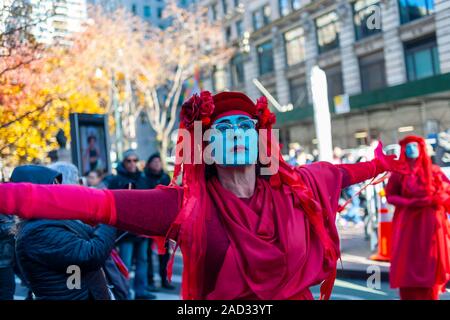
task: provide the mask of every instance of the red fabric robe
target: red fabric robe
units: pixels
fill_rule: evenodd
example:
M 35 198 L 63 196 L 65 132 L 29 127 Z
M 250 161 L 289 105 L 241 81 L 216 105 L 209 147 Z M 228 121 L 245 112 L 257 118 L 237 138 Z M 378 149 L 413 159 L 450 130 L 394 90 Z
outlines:
M 390 281 L 391 287 L 400 289 L 402 299 L 437 299 L 439 291 L 443 290 L 450 277 L 450 224 L 446 213 L 449 209 L 450 182 L 441 171 L 439 167 L 432 165 L 430 158 L 427 154 L 425 140 L 418 136 L 409 136 L 400 141 L 401 150 L 400 161 L 405 164 L 408 169 L 402 173 L 393 173 L 386 188 L 387 201 L 396 206 L 392 228 L 392 253 L 390 273 Z M 419 157 L 415 159 L 407 159 L 406 154 L 406 146 L 410 143 L 416 143 L 419 149 Z
M 422 205 L 412 202 L 427 196 L 424 184 L 417 175 L 402 176 L 398 174 L 393 174 L 390 179 L 386 191 L 389 201 L 396 205 L 393 221 L 392 250 L 392 255 L 390 273 L 390 283 L 392 288 L 412 287 L 431 288 L 436 285 L 443 286 L 450 278 L 450 226 L 444 206 Z M 432 173 L 446 180 L 439 168 L 434 168 Z M 400 203 L 394 198 L 396 196 L 410 200 L 410 202 Z
M 259 178 L 253 198 L 246 200 L 238 199 L 223 188 L 218 181 L 208 181 L 208 192 L 212 201 L 202 209 L 207 211 L 206 232 L 206 252 L 204 266 L 200 266 L 203 287 L 201 299 L 313 299 L 308 287 L 320 283 L 336 270 L 336 262 L 325 258 L 323 244 L 312 228 L 302 209 L 294 208 L 295 200 L 288 187 L 275 188 L 262 178 Z M 17 215 L 27 219 L 39 218 L 52 219 L 79 219 L 91 223 L 106 223 L 131 232 L 151 236 L 166 236 L 182 205 L 183 193 L 182 188 L 170 187 L 152 190 L 99 190 L 67 185 L 36 185 L 19 183 L 15 184 L 0 184 L 0 212 Z M 381 172 L 376 162 L 337 166 L 322 162 L 296 169 L 308 190 L 320 205 L 326 228 L 335 247 L 339 249 L 339 240 L 334 221 L 341 188 L 373 177 Z M 236 210 L 228 212 L 225 206 L 233 206 Z

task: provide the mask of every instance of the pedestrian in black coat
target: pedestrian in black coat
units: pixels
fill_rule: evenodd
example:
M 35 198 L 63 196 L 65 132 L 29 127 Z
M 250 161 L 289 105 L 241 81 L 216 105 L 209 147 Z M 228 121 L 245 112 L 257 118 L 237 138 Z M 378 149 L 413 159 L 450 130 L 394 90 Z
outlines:
M 14 217 L 6 215 L 0 214 L 0 300 L 14 300 L 15 286 L 14 261 L 14 236 L 13 232 L 14 224 Z
M 117 171 L 117 175 L 108 177 L 106 181 L 108 189 L 148 189 L 147 181 L 144 174 L 138 169 L 137 164 L 139 160 L 137 153 L 131 149 L 124 152 L 122 162 L 118 164 Z
M 157 297 L 147 291 L 147 284 L 148 262 L 147 251 L 149 242 L 147 238 L 142 237 L 127 232 L 118 243 L 119 253 L 121 258 L 129 270 L 132 270 L 133 263 L 135 266 L 135 274 L 133 283 L 133 287 L 135 294 L 134 299 L 154 299 Z M 137 166 L 139 159 L 135 150 L 130 149 L 124 152 L 122 160 L 117 169 L 117 175 L 106 179 L 107 184 L 109 189 L 148 189 L 147 181 L 143 172 L 139 171 Z
M 102 268 L 108 258 L 113 247 L 116 232 L 114 228 L 104 225 L 93 228 L 79 221 L 62 220 L 58 221 L 50 220 L 32 220 L 19 223 L 19 231 L 16 242 L 16 252 L 20 268 L 24 277 L 38 300 L 110 300 L 110 296 L 104 272 Z
M 159 153 L 154 153 L 156 154 L 151 155 L 147 161 L 144 172 L 147 180 L 148 187 L 152 189 L 159 185 L 164 185 L 166 186 L 170 184 L 170 177 L 163 169 L 161 158 Z M 167 265 L 170 258 L 170 255 L 168 251 L 168 247 L 166 246 L 166 254 L 158 254 L 159 266 L 159 273 L 161 280 L 161 287 L 171 290 L 175 289 L 174 286 L 169 283 L 167 277 Z M 153 253 L 152 246 L 154 241 L 151 239 L 148 248 L 148 282 L 149 290 L 153 291 L 157 291 L 155 284 L 154 278 L 153 257 Z
M 104 225 L 94 228 L 79 221 L 59 220 L 60 221 L 37 219 L 39 220 L 23 220 L 17 225 L 16 246 L 17 263 L 22 275 L 28 286 L 33 292 L 36 298 L 41 300 L 85 300 L 89 299 L 108 300 L 110 296 L 105 276 L 102 267 L 109 256 L 114 244 L 116 232 L 114 228 Z M 23 166 L 15 169 L 10 180 L 14 182 L 29 182 L 41 184 L 50 184 L 61 183 L 62 175 L 54 170 L 39 166 Z
M 166 186 L 170 184 L 171 178 L 163 169 L 161 158 L 159 153 L 154 153 L 156 154 L 151 155 L 147 161 L 144 171 L 148 189 L 154 189 L 158 185 L 164 185 Z

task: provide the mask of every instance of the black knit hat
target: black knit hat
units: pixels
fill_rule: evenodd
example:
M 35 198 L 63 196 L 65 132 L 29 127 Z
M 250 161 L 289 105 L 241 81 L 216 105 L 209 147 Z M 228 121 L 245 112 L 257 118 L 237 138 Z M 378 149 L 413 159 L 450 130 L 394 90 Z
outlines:
M 161 158 L 160 153 L 157 152 L 153 154 L 148 158 L 146 165 L 148 165 L 156 158 L 162 159 Z

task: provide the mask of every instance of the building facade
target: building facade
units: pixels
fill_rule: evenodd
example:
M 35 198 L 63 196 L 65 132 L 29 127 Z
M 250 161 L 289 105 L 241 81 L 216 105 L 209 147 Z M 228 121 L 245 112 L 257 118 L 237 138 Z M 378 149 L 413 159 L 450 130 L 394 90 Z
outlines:
M 318 65 L 327 73 L 328 91 L 332 121 L 333 144 L 347 149 L 369 144 L 371 139 L 379 137 L 387 144 L 394 143 L 407 134 L 431 135 L 450 128 L 450 0 L 230 0 L 202 0 L 201 4 L 209 7 L 209 13 L 212 20 L 220 19 L 224 24 L 224 36 L 236 50 L 235 55 L 227 65 L 217 66 L 212 74 L 205 76 L 204 86 L 212 91 L 231 90 L 243 90 L 254 99 L 263 93 L 254 85 L 256 78 L 281 106 L 293 105 L 292 111 L 276 113 L 284 146 L 294 141 L 311 150 L 316 144 L 314 127 L 310 75 L 313 66 Z
M 133 14 L 140 17 L 143 20 L 148 22 L 157 27 L 164 28 L 168 25 L 168 21 L 164 18 L 163 13 L 166 1 L 164 0 L 88 0 L 89 3 L 93 5 L 100 5 L 105 9 L 111 11 L 111 12 L 121 7 L 126 9 Z M 196 0 L 178 0 L 177 3 L 181 6 L 185 7 L 196 2 Z
M 82 31 L 82 27 L 87 18 L 87 4 L 86 0 L 30 0 L 33 6 L 33 13 L 35 21 L 40 21 L 34 28 L 33 33 L 39 43 L 40 42 L 49 45 L 56 43 L 64 45 L 71 45 L 70 36 L 75 33 Z

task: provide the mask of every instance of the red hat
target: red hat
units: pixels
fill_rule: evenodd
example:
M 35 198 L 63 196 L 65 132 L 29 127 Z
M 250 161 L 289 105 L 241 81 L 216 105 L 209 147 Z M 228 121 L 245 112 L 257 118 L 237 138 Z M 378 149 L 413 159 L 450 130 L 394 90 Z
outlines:
M 182 105 L 180 116 L 182 126 L 189 129 L 193 127 L 194 121 L 202 121 L 204 126 L 208 126 L 219 117 L 232 115 L 243 114 L 258 120 L 258 128 L 271 128 L 276 120 L 275 116 L 269 109 L 267 99 L 264 97 L 259 98 L 255 104 L 250 98 L 243 93 L 239 92 L 222 92 L 212 96 L 210 92 L 206 91 L 202 91 L 199 95 L 195 94 Z
M 215 107 L 211 117 L 212 122 L 220 117 L 240 114 L 244 114 L 252 118 L 256 118 L 257 114 L 257 109 L 256 105 L 249 97 L 244 94 L 240 92 L 222 92 L 213 96 L 213 99 Z

